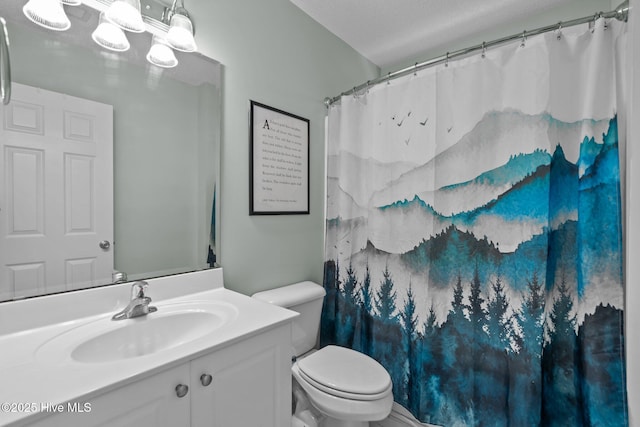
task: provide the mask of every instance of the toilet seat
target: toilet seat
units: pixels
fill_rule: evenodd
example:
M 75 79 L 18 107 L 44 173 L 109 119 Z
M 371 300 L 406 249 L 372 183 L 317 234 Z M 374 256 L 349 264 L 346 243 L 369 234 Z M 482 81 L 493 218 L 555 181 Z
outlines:
M 311 385 L 328 394 L 338 397 L 352 400 L 371 401 L 382 399 L 390 393 L 392 386 L 391 378 L 385 368 L 376 361 L 368 356 L 347 348 L 335 346 L 327 346 L 297 362 L 299 375 Z
M 393 401 L 392 386 L 379 400 L 359 400 L 362 396 L 355 395 L 356 399 L 352 398 L 344 398 L 335 395 L 335 389 L 329 393 L 325 392 L 308 381 L 302 376 L 297 362 L 292 367 L 292 375 L 297 382 L 303 389 L 308 397 L 309 401 L 319 412 L 327 417 L 326 425 L 337 426 L 365 426 L 367 422 L 381 420 L 387 417 L 391 411 Z

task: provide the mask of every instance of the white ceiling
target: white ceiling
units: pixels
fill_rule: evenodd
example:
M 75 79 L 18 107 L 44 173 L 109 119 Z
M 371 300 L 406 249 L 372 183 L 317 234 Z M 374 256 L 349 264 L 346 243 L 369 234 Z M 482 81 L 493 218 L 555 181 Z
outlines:
M 383 69 L 437 48 L 444 47 L 454 39 L 464 39 L 483 32 L 510 21 L 524 21 L 529 15 L 542 13 L 572 1 L 570 0 L 359 0 L 292 0 L 290 1 L 365 57 Z

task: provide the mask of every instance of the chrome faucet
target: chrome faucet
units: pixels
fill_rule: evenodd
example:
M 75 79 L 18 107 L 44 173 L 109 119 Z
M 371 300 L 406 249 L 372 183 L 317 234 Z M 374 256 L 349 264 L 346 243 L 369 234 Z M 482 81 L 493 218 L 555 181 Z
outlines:
M 112 320 L 120 320 L 133 318 L 147 315 L 148 314 L 157 311 L 157 308 L 153 306 L 149 306 L 151 298 L 145 295 L 146 290 L 148 286 L 148 283 L 144 281 L 137 281 L 132 285 L 131 294 L 131 299 L 128 305 L 121 311 L 115 314 L 112 318 Z

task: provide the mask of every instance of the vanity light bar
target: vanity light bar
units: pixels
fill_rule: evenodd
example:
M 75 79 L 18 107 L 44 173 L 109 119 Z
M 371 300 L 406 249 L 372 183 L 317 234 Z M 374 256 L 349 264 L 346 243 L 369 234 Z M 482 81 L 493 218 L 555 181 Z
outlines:
M 93 40 L 101 47 L 118 52 L 126 51 L 129 47 L 129 43 L 123 30 L 134 32 L 149 32 L 152 36 L 152 44 L 147 57 L 148 61 L 154 65 L 166 68 L 174 67 L 179 63 L 173 53 L 173 49 L 185 52 L 194 52 L 197 48 L 193 35 L 194 31 L 193 23 L 181 0 L 179 5 L 174 1 L 171 7 L 164 7 L 160 19 L 155 19 L 142 12 L 140 0 L 59 0 L 30 0 L 23 9 L 24 14 L 33 22 L 48 29 L 63 31 L 70 27 L 70 23 L 63 9 L 63 4 L 76 5 L 83 3 L 87 6 L 99 12 L 101 16 L 99 25 L 92 35 Z M 121 5 L 128 12 L 135 12 L 129 16 L 124 16 L 122 20 L 114 16 L 109 16 L 113 11 L 113 5 Z M 153 8 L 147 3 L 144 8 L 148 11 Z M 42 11 L 47 12 L 41 18 Z M 108 22 L 102 19 L 106 15 Z M 113 27 L 108 28 L 109 22 Z M 57 15 L 52 14 L 57 11 Z
M 156 35 L 161 37 L 165 37 L 169 30 L 169 26 L 166 24 L 156 19 L 150 17 L 144 14 L 144 11 L 142 14 L 142 19 L 144 23 L 145 30 L 153 35 Z M 84 4 L 102 13 L 108 9 L 112 2 L 111 0 L 81 0 Z

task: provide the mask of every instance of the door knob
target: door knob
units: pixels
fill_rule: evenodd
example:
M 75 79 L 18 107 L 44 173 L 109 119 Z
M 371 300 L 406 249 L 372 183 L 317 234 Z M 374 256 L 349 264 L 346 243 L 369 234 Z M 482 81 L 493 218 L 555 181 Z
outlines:
M 99 247 L 104 250 L 109 250 L 109 249 L 111 245 L 109 241 L 108 240 L 104 240 L 99 243 Z

